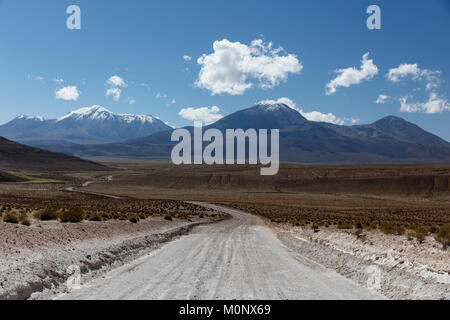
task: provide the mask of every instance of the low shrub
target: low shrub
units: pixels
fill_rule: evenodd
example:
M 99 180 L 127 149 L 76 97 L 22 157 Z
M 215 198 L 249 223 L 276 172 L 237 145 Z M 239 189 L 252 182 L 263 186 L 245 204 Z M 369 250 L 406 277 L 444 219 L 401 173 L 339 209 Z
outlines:
M 343 229 L 341 230 L 349 229 L 353 229 L 353 224 L 351 223 L 345 222 L 341 222 L 343 223 L 339 223 L 337 226 L 338 229 Z
M 59 218 L 61 222 L 66 223 L 77 223 L 82 221 L 85 217 L 85 215 L 83 209 L 79 207 L 72 207 L 65 211 L 60 213 Z
M 7 223 L 18 224 L 19 222 L 19 220 L 17 214 L 11 211 L 7 211 L 3 216 L 3 222 Z
M 30 226 L 31 224 L 31 223 L 26 212 L 21 212 L 19 216 L 19 220 L 20 224 L 24 225 L 25 226 Z
M 132 214 L 128 215 L 128 220 L 132 223 L 137 223 L 139 220 L 139 216 L 135 214 Z
M 98 222 L 103 221 L 103 217 L 100 214 L 96 213 L 91 213 L 88 218 L 88 221 L 94 221 Z
M 415 236 L 415 232 L 411 231 L 409 231 L 406 233 L 407 239 L 408 241 L 412 241 L 413 240 Z
M 355 228 L 361 230 L 363 229 L 363 227 L 362 223 L 358 222 L 355 223 Z
M 311 229 L 312 227 L 314 233 L 320 232 L 319 231 L 319 225 L 317 223 L 313 223 L 311 226 Z
M 403 226 L 387 222 L 384 222 L 380 224 L 380 229 L 383 233 L 388 234 L 399 235 L 403 235 L 405 232 L 405 230 Z
M 57 220 L 58 218 L 58 214 L 57 209 L 49 207 L 47 208 L 45 208 L 36 212 L 35 211 L 34 217 L 39 220 L 44 221 Z
M 439 232 L 440 229 L 439 226 L 436 226 L 434 225 L 430 227 L 430 233 L 434 234 Z
M 428 234 L 428 232 L 427 228 L 423 227 L 417 227 L 415 231 L 414 230 L 414 235 L 418 241 L 419 243 L 423 243 L 423 242 Z
M 443 245 L 443 250 L 447 250 L 447 249 L 450 245 L 450 224 L 446 224 L 442 226 L 441 226 L 438 231 L 435 238 L 436 240 L 437 241 Z

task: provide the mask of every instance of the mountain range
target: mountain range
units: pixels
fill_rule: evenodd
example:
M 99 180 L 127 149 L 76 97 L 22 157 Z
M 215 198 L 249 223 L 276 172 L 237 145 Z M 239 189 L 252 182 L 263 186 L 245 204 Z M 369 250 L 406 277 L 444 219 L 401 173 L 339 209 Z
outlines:
M 0 136 L 22 143 L 32 146 L 40 147 L 58 144 L 59 145 L 84 144 L 99 144 L 125 141 L 131 139 L 150 135 L 156 132 L 171 129 L 170 127 L 160 120 L 149 115 L 116 114 L 100 106 L 92 106 L 73 111 L 57 119 L 46 119 L 42 117 L 33 117 L 22 115 L 5 124 L 0 127 Z
M 260 103 L 249 108 L 235 112 L 204 128 L 217 128 L 223 132 L 227 129 L 280 129 L 280 160 L 286 162 L 349 164 L 376 163 L 450 163 L 450 144 L 444 140 L 399 117 L 389 116 L 370 124 L 347 126 L 333 124 L 329 123 L 308 121 L 297 111 L 281 103 Z M 176 143 L 170 141 L 172 128 L 141 137 L 125 141 L 106 144 L 55 144 L 45 147 L 50 150 L 79 156 L 102 157 L 141 157 L 170 158 L 171 149 Z M 185 127 L 192 132 L 193 127 Z

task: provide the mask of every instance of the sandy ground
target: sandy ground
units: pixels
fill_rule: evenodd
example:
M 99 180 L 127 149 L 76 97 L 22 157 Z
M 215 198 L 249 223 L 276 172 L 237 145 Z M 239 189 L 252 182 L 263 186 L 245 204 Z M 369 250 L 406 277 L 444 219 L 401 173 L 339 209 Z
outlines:
M 198 227 L 190 234 L 167 244 L 153 252 L 85 284 L 79 289 L 66 294 L 58 295 L 57 299 L 381 299 L 381 295 L 360 286 L 340 275 L 290 251 L 278 240 L 272 230 L 265 225 L 261 218 L 236 210 L 204 204 L 215 209 L 231 214 L 233 218 L 213 224 Z
M 55 221 L 47 222 L 40 222 L 29 227 L 4 223 L 0 223 L 0 299 L 21 299 L 45 297 L 66 289 L 65 282 L 74 273 L 69 267 L 79 268 L 82 275 L 82 280 L 87 281 L 96 276 L 137 258 L 158 247 L 162 244 L 189 232 L 192 227 L 201 223 L 209 223 L 212 218 L 198 219 L 191 222 L 180 220 L 166 221 L 161 216 L 142 220 L 135 225 L 127 221 L 85 222 L 74 224 L 63 224 Z
M 353 232 L 333 229 L 321 228 L 319 232 L 315 232 L 310 228 L 294 227 L 284 224 L 269 223 L 282 243 L 294 251 L 329 268 L 333 269 L 363 286 L 371 288 L 391 299 L 450 299 L 450 250 L 443 251 L 442 246 L 429 236 L 421 245 L 415 240 L 408 240 L 407 236 L 386 235 L 378 232 L 364 232 L 366 239 L 362 240 L 357 238 Z

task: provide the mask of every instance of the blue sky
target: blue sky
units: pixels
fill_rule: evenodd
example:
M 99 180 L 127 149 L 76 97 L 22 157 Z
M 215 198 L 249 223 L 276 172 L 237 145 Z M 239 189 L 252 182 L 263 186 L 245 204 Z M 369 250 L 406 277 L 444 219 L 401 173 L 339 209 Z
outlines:
M 56 118 L 74 109 L 98 104 L 116 112 L 154 115 L 176 126 L 189 125 L 193 117 L 226 115 L 262 100 L 290 99 L 307 116 L 343 123 L 369 123 L 387 115 L 398 115 L 450 141 L 450 2 L 446 0 L 420 1 L 367 1 L 363 0 L 329 1 L 258 1 L 254 0 L 224 1 L 158 1 L 130 0 L 42 1 L 0 0 L 0 123 L 4 123 L 21 114 L 34 115 Z M 66 26 L 66 8 L 73 3 L 81 7 L 81 30 L 68 30 Z M 381 30 L 369 30 L 366 26 L 366 7 L 376 3 L 381 9 Z M 79 97 L 60 95 L 55 92 L 65 87 L 75 87 Z M 111 76 L 119 76 L 126 85 L 106 83 Z M 327 86 L 334 78 L 336 91 L 327 95 Z M 108 89 L 120 89 L 120 97 L 105 94 Z M 236 58 L 235 52 L 252 52 L 248 56 Z M 388 96 L 383 103 L 375 103 L 380 94 Z M 217 41 L 222 51 L 214 51 L 213 44 Z M 367 52 L 366 65 L 361 62 Z M 184 55 L 193 58 L 186 62 Z M 205 60 L 197 61 L 204 54 Z

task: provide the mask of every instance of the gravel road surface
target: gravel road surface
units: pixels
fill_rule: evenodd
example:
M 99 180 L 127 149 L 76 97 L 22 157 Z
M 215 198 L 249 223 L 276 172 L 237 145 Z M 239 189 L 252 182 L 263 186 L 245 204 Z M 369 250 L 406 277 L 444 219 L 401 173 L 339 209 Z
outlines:
M 204 203 L 195 203 L 232 214 L 232 218 L 218 223 L 198 227 L 190 234 L 167 244 L 152 253 L 108 273 L 83 285 L 80 289 L 55 297 L 59 299 L 278 299 L 382 299 L 383 297 L 362 287 L 332 271 L 321 266 L 287 249 L 276 237 L 260 218 L 240 211 Z

